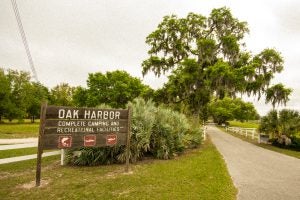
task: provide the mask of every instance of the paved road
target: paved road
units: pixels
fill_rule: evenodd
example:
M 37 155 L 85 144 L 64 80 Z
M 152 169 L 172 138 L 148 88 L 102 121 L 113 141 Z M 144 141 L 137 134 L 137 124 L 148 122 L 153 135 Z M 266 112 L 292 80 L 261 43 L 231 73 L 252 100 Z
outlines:
M 223 156 L 226 162 L 230 174 L 235 185 L 239 189 L 237 200 L 300 200 L 300 159 L 295 158 L 267 150 L 241 140 L 223 132 L 213 126 L 208 126 L 207 132 L 219 151 Z

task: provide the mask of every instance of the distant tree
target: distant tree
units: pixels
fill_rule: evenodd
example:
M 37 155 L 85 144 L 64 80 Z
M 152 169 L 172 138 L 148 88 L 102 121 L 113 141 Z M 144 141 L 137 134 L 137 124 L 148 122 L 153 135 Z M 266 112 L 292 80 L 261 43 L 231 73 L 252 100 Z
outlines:
M 295 136 L 300 130 L 300 116 L 299 112 L 295 110 L 285 109 L 282 110 L 278 112 L 277 111 L 273 109 L 273 110 L 269 112 L 266 116 L 262 117 L 260 125 L 259 130 L 267 134 L 271 134 L 272 138 L 278 138 L 282 136 L 280 135 L 285 135 L 289 137 Z
M 250 55 L 252 54 L 244 49 L 245 45 L 243 41 L 244 35 L 249 31 L 246 22 L 242 22 L 233 17 L 229 9 L 225 8 L 218 9 L 213 9 L 209 16 L 207 17 L 193 13 L 189 13 L 186 18 L 179 18 L 175 15 L 165 16 L 155 31 L 148 35 L 146 42 L 150 47 L 149 53 L 149 58 L 143 61 L 142 66 L 144 75 L 151 71 L 158 76 L 166 72 L 170 72 L 169 80 L 164 86 L 161 97 L 166 98 L 160 101 L 168 101 L 169 103 L 186 104 L 193 113 L 198 114 L 205 113 L 208 104 L 214 96 L 222 100 L 225 96 L 234 97 L 238 94 L 257 95 L 259 100 L 261 95 L 265 94 L 275 73 L 280 73 L 283 69 L 283 60 L 280 54 L 273 49 L 266 49 L 256 55 Z
M 241 121 L 241 122 L 251 120 L 257 119 L 258 115 L 256 110 L 252 103 L 248 103 L 243 101 L 240 99 L 234 99 L 226 97 L 221 100 L 212 101 L 209 105 L 209 110 L 215 122 L 219 124 L 225 123 L 227 121 L 235 119 Z
M 50 94 L 50 104 L 61 106 L 72 106 L 73 104 L 72 98 L 74 91 L 74 87 L 72 87 L 67 83 L 62 83 L 58 85 L 51 89 Z
M 79 86 L 74 89 L 72 100 L 73 98 L 73 104 L 76 106 L 82 107 L 86 107 L 87 105 L 88 94 L 88 90 L 80 86 Z
M 48 88 L 39 83 L 32 82 L 28 87 L 26 90 L 27 96 L 26 94 L 27 114 L 28 114 L 30 118 L 32 123 L 34 123 L 36 116 L 37 118 L 40 114 L 41 103 L 48 100 L 49 96 L 49 93 Z
M 298 111 L 294 110 L 286 109 L 284 109 L 279 112 L 279 129 L 281 134 L 286 135 L 290 137 L 295 135 L 296 134 L 300 131 L 300 115 Z
M 233 120 L 234 118 L 234 110 L 236 109 L 236 105 L 234 103 L 231 98 L 223 98 L 225 99 L 214 101 L 212 102 L 209 107 L 210 113 L 216 123 L 220 124 L 224 123 L 229 120 Z
M 277 111 L 273 109 L 265 116 L 261 118 L 260 126 L 259 127 L 259 131 L 266 134 L 270 134 L 272 138 L 277 137 L 279 134 L 279 124 L 278 113 Z
M 150 86 L 146 85 L 143 85 L 143 88 L 141 94 L 139 96 L 143 98 L 144 100 L 149 101 L 147 100 L 152 100 L 155 92 L 155 90 L 153 90 Z
M 30 75 L 28 72 L 13 70 L 9 69 L 6 76 L 10 83 L 10 100 L 8 104 L 7 103 L 7 108 L 5 116 L 6 117 L 11 121 L 13 119 L 17 118 L 20 120 L 26 118 L 27 103 L 26 99 L 28 98 L 27 94 L 28 92 L 27 88 L 28 89 L 31 83 L 30 80 Z
M 141 80 L 137 78 L 131 77 L 127 72 L 116 70 L 118 71 L 108 72 L 105 75 L 100 72 L 89 75 L 87 82 L 88 87 L 87 92 L 87 105 L 93 107 L 104 103 L 114 108 L 124 108 L 128 102 L 141 95 L 146 93 L 143 93 L 149 89 L 149 88 L 142 84 Z
M 234 118 L 242 122 L 250 120 L 258 120 L 260 117 L 255 108 L 253 104 L 254 103 L 246 102 L 242 101 L 241 99 L 237 98 L 238 99 L 234 99 L 233 101 L 236 106 L 236 107 L 233 112 L 234 114 Z
M 10 97 L 11 93 L 10 82 L 7 77 L 4 71 L 4 69 L 0 68 L 0 89 L 1 87 L 0 94 L 0 123 L 2 119 L 2 118 L 5 114 L 8 109 L 8 105 L 10 102 Z
M 288 88 L 285 88 L 283 84 L 277 84 L 271 87 L 266 90 L 266 103 L 267 103 L 271 102 L 274 110 L 277 103 L 277 105 L 281 104 L 286 105 L 287 101 L 289 101 L 289 97 L 292 92 L 292 90 Z

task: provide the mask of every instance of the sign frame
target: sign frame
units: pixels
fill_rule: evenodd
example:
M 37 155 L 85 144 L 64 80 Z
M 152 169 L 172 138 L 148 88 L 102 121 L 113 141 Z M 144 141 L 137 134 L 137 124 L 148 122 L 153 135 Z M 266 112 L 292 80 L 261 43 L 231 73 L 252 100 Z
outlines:
M 76 107 L 54 106 L 48 106 L 47 102 L 43 102 L 41 106 L 40 122 L 38 142 L 38 146 L 36 170 L 36 187 L 40 187 L 41 173 L 41 166 L 42 156 L 44 149 L 64 149 L 76 147 L 100 147 L 107 146 L 111 147 L 117 145 L 126 145 L 126 157 L 125 172 L 129 172 L 130 141 L 131 133 L 130 135 L 131 125 L 131 106 L 126 109 L 107 109 Z M 94 143 L 87 145 L 86 140 L 87 136 L 95 136 Z M 112 143 L 108 143 L 108 137 L 112 137 Z M 65 139 L 62 137 L 69 138 L 64 140 Z

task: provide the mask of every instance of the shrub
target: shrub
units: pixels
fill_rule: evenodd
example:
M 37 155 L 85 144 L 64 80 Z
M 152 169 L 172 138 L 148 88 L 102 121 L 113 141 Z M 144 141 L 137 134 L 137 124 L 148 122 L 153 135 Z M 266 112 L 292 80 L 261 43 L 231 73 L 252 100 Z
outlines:
M 300 151 L 300 138 L 294 137 L 292 137 L 291 140 L 292 141 L 291 146 L 290 144 L 291 149 L 296 149 L 294 150 Z
M 298 151 L 300 151 L 300 138 L 294 137 L 289 138 L 290 143 L 289 141 L 288 145 L 283 138 L 284 137 L 277 137 L 279 138 L 275 138 L 268 140 L 273 144 L 271 145 L 279 147 L 281 148 L 290 149 Z
M 152 101 L 145 101 L 141 98 L 136 98 L 133 102 L 128 104 L 132 107 L 132 114 L 131 133 L 131 137 L 130 144 L 131 142 L 130 151 L 130 159 L 132 162 L 136 162 L 137 160 L 142 158 L 146 152 L 150 151 L 150 139 L 152 132 L 152 127 L 153 129 L 157 109 Z M 124 162 L 126 158 L 126 152 L 124 151 L 119 154 L 118 156 L 118 160 L 122 162 Z
M 144 101 L 141 97 L 128 104 L 132 107 L 132 115 L 130 147 L 130 161 L 135 162 L 143 158 L 146 154 L 161 159 L 169 159 L 184 151 L 185 148 L 192 148 L 198 146 L 201 142 L 201 137 L 202 133 L 199 125 L 192 124 L 184 115 L 167 108 L 161 107 L 156 107 L 152 101 Z M 114 146 L 116 147 L 87 148 L 71 149 L 67 154 L 68 162 L 74 165 L 92 165 L 116 163 L 121 163 L 125 162 L 126 156 L 126 150 L 124 146 Z

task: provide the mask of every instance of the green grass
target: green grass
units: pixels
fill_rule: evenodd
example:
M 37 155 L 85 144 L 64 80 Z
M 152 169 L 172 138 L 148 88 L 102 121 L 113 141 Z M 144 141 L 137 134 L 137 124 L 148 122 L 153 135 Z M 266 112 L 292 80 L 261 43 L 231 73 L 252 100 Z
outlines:
M 20 123 L 22 124 L 16 123 L 4 123 L 0 124 L 0 137 L 1 139 L 16 138 L 23 138 L 34 137 L 38 137 L 39 127 L 39 123 L 37 122 L 33 123 Z
M 37 147 L 33 147 L 29 148 L 15 149 L 5 150 L 1 150 L 0 153 L 0 159 L 7 158 L 15 157 L 20 156 L 28 155 L 32 154 L 36 154 L 37 152 Z
M 31 174 L 33 180 L 35 180 L 36 160 L 37 159 L 32 159 L 28 160 L 5 164 L 0 164 L 0 184 L 2 184 L 2 186 L 0 186 L 0 196 L 2 199 L 2 195 L 1 192 L 4 188 L 4 180 L 2 179 L 11 178 L 15 176 L 19 178 L 24 178 L 23 175 L 26 174 Z M 53 165 L 58 166 L 60 163 L 60 155 L 56 155 L 54 156 L 50 156 L 42 158 L 42 162 L 43 170 L 47 169 Z
M 263 148 L 267 149 L 280 153 L 290 156 L 300 159 L 300 152 L 298 151 L 292 151 L 294 150 L 280 148 L 272 145 L 264 144 L 256 144 L 259 146 Z
M 257 128 L 259 127 L 259 123 L 255 121 L 244 122 L 236 121 L 229 121 L 229 126 L 239 127 L 244 128 Z
M 35 162 L 29 161 L 22 162 L 18 164 L 12 164 L 0 165 L 0 193 L 1 199 L 81 199 L 192 199 L 217 200 L 236 199 L 236 190 L 232 182 L 223 159 L 214 146 L 208 141 L 199 149 L 193 150 L 173 160 L 155 160 L 149 159 L 130 166 L 131 170 L 130 174 L 123 174 L 125 165 L 112 165 L 93 167 L 75 167 L 65 166 L 63 167 L 59 165 L 59 157 L 43 158 L 42 176 L 42 180 L 49 184 L 38 188 L 25 189 L 23 184 L 34 183 L 35 177 Z
M 32 147 L 28 148 L 14 149 L 4 150 L 0 150 L 0 159 L 7 158 L 15 157 L 20 156 L 30 155 L 33 154 L 37 154 L 37 147 Z M 50 152 L 54 150 L 52 150 L 45 150 L 42 152 Z

